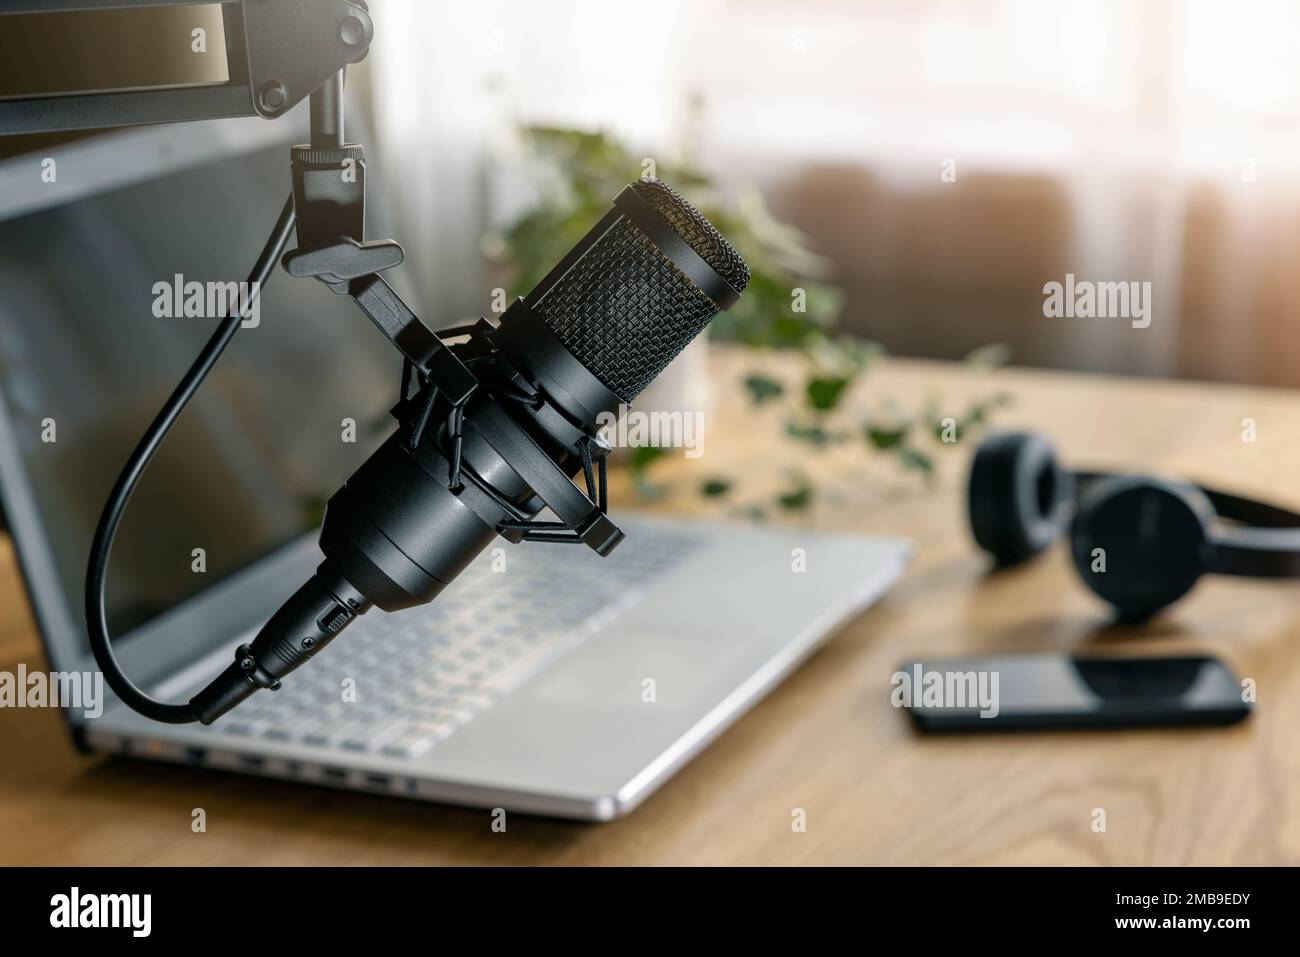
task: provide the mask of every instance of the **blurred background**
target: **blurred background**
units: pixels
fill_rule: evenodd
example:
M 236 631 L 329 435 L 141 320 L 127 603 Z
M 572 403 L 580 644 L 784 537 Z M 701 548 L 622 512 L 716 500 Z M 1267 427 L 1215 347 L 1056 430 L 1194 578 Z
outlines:
M 1300 233 L 1300 73 L 1293 66 L 1300 5 L 1236 0 L 662 0 L 654 5 L 603 0 L 480 0 L 473 4 L 372 0 L 380 30 L 370 60 L 354 74 L 374 105 L 375 142 L 370 154 L 399 198 L 400 229 L 431 312 L 452 318 L 487 311 L 500 260 L 527 254 L 509 229 L 539 207 L 561 218 L 584 174 L 626 181 L 642 174 L 643 160 L 701 175 L 692 198 L 763 227 L 794 226 L 803 240 L 768 230 L 795 276 L 826 281 L 818 319 L 879 343 L 894 354 L 954 358 L 991 343 L 1006 343 L 1016 364 L 1282 385 L 1300 385 L 1297 267 Z M 1043 285 L 1068 273 L 1080 280 L 1152 283 L 1152 324 L 1139 330 L 1124 321 L 1045 319 Z M 539 175 L 538 150 L 560 152 L 560 174 Z M 537 125 L 548 128 L 549 142 L 520 133 Z
M 1300 145 L 1300 73 L 1293 64 L 1300 5 L 1274 0 L 662 0 L 652 6 L 625 0 L 370 0 L 378 31 L 368 59 L 349 71 L 349 134 L 367 145 L 370 235 L 399 238 L 409 255 L 392 279 L 432 327 L 500 312 L 573 247 L 628 181 L 654 174 L 685 193 L 740 250 L 755 275 L 741 301 L 640 398 L 641 408 L 736 415 L 757 459 L 732 475 L 681 469 L 676 487 L 752 517 L 806 511 L 823 498 L 809 451 L 880 462 L 909 487 L 941 477 L 944 451 L 997 418 L 1007 398 L 983 371 L 1000 364 L 1290 387 L 1300 386 Z M 125 451 L 207 333 L 201 324 L 151 324 L 129 337 L 93 321 L 108 289 L 124 311 L 147 318 L 159 276 L 240 276 L 290 178 L 284 146 L 305 135 L 305 107 L 293 119 L 228 121 L 239 155 L 194 145 L 215 134 L 207 124 L 51 138 L 0 137 L 0 194 L 15 200 L 0 231 L 0 396 L 25 419 L 33 469 L 67 467 L 38 438 L 44 416 L 113 436 L 106 447 L 62 446 L 88 481 L 51 507 L 68 518 L 66 579 L 77 593 L 83 536 Z M 345 302 L 318 287 L 277 282 L 268 289 L 266 331 L 236 343 L 195 406 L 211 430 L 177 438 L 153 469 L 160 513 L 173 487 L 211 486 L 214 526 L 247 543 L 250 504 L 228 492 L 234 479 L 197 466 L 211 435 L 251 436 L 241 468 L 293 496 L 262 510 L 262 547 L 318 520 L 325 496 L 386 432 L 397 359 Z M 202 4 L 97 13 L 57 27 L 9 16 L 0 39 L 0 89 L 19 94 L 225 81 L 227 73 L 220 8 Z M 1149 324 L 1045 315 L 1045 286 L 1076 281 L 1150 285 Z M 958 398 L 945 368 L 893 363 L 921 385 L 902 390 L 868 373 L 880 356 L 969 360 L 974 373 Z M 671 494 L 666 450 L 636 447 L 619 456 L 643 499 Z M 258 411 L 346 355 L 349 369 L 322 390 L 323 407 L 280 402 L 273 426 Z M 329 456 L 341 417 L 363 426 L 355 455 Z M 64 208 L 86 181 L 109 177 L 128 190 Z M 59 185 L 32 190 L 41 156 L 62 149 Z M 212 169 L 158 177 L 138 156 L 169 169 L 209 162 Z M 53 44 L 70 51 L 92 81 L 48 54 Z M 146 595 L 135 601 L 142 619 L 171 598 Z M 190 37 L 204 25 L 213 45 L 195 56 Z M 156 556 L 141 550 L 138 568 L 156 568 Z

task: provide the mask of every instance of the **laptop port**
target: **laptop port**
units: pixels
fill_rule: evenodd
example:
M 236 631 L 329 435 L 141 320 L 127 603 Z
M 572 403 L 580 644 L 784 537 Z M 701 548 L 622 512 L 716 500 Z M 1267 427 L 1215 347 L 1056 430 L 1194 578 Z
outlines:
M 371 785 L 382 788 L 388 788 L 391 784 L 391 778 L 389 775 L 373 773 L 366 775 L 366 781 Z
M 329 778 L 342 781 L 346 781 L 348 777 L 348 773 L 346 769 L 331 767 L 324 767 L 322 770 L 323 775 Z
M 208 749 L 195 747 L 190 747 L 185 749 L 185 757 L 188 762 L 196 764 L 202 764 L 206 758 Z

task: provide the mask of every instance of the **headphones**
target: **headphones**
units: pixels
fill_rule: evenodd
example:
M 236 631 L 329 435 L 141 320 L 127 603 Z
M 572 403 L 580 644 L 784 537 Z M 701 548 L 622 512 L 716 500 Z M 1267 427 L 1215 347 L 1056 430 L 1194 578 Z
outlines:
M 1114 607 L 1122 621 L 1141 621 L 1154 615 L 1184 596 L 1204 573 L 1267 578 L 1300 578 L 1300 512 L 1184 482 L 1131 474 L 1069 471 L 1062 468 L 1049 441 L 1035 433 L 1007 433 L 990 436 L 979 446 L 973 460 L 968 483 L 968 515 L 976 543 L 1002 566 L 1017 565 L 1049 547 L 1068 522 L 1073 563 L 1087 588 Z

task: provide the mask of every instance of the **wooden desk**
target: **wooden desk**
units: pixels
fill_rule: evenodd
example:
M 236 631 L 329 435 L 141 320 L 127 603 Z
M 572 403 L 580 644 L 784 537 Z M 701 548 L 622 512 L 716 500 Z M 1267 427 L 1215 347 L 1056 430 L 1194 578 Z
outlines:
M 1020 570 L 988 578 L 984 561 L 969 545 L 963 510 L 966 447 L 945 453 L 934 488 L 857 449 L 829 452 L 807 467 L 832 483 L 838 501 L 818 504 L 807 519 L 815 526 L 910 536 L 919 544 L 914 566 L 888 599 L 838 634 L 818 655 L 630 817 L 608 825 L 583 825 L 511 816 L 506 834 L 492 833 L 488 814 L 184 768 L 75 754 L 55 712 L 0 710 L 0 864 L 333 864 L 424 863 L 681 864 L 1229 864 L 1300 863 L 1300 586 L 1208 580 L 1159 624 L 1139 633 L 1106 632 L 1101 608 L 1077 583 L 1062 550 Z M 889 675 L 908 656 L 1014 649 L 1100 648 L 1145 651 L 1210 650 L 1259 683 L 1258 711 L 1246 724 L 1227 729 L 923 740 L 888 703 Z M 999 425 L 1031 425 L 1051 432 L 1072 464 L 1134 465 L 1180 473 L 1300 506 L 1300 397 L 1284 392 L 1006 371 L 978 385 L 946 365 L 896 362 L 868 377 L 860 402 L 940 388 L 949 401 L 992 384 L 1016 395 Z M 757 486 L 782 482 L 786 444 L 771 437 L 782 421 L 774 411 L 756 419 L 730 399 L 722 407 L 701 459 L 670 462 L 666 471 L 681 484 L 717 473 L 751 474 Z M 0 668 L 42 661 L 8 544 L 0 548 Z M 752 363 L 714 352 L 716 375 L 732 381 Z M 657 507 L 679 511 L 707 511 L 693 496 L 678 496 Z M 191 809 L 207 810 L 207 833 L 191 833 Z M 1242 443 L 1242 418 L 1257 421 L 1258 441 Z M 1092 831 L 1094 808 L 1107 810 L 1107 832 Z M 807 832 L 791 831 L 794 808 L 807 812 Z

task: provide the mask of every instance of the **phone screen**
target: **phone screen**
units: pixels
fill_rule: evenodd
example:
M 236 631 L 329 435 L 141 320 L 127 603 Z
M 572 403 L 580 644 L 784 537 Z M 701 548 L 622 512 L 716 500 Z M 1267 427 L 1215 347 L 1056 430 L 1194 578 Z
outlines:
M 1211 656 L 1163 657 L 1100 657 L 1047 654 L 1025 654 L 908 663 L 895 673 L 892 702 L 907 709 L 919 728 L 926 731 L 972 731 L 1212 725 L 1230 724 L 1245 718 L 1251 710 L 1250 697 L 1221 660 Z

